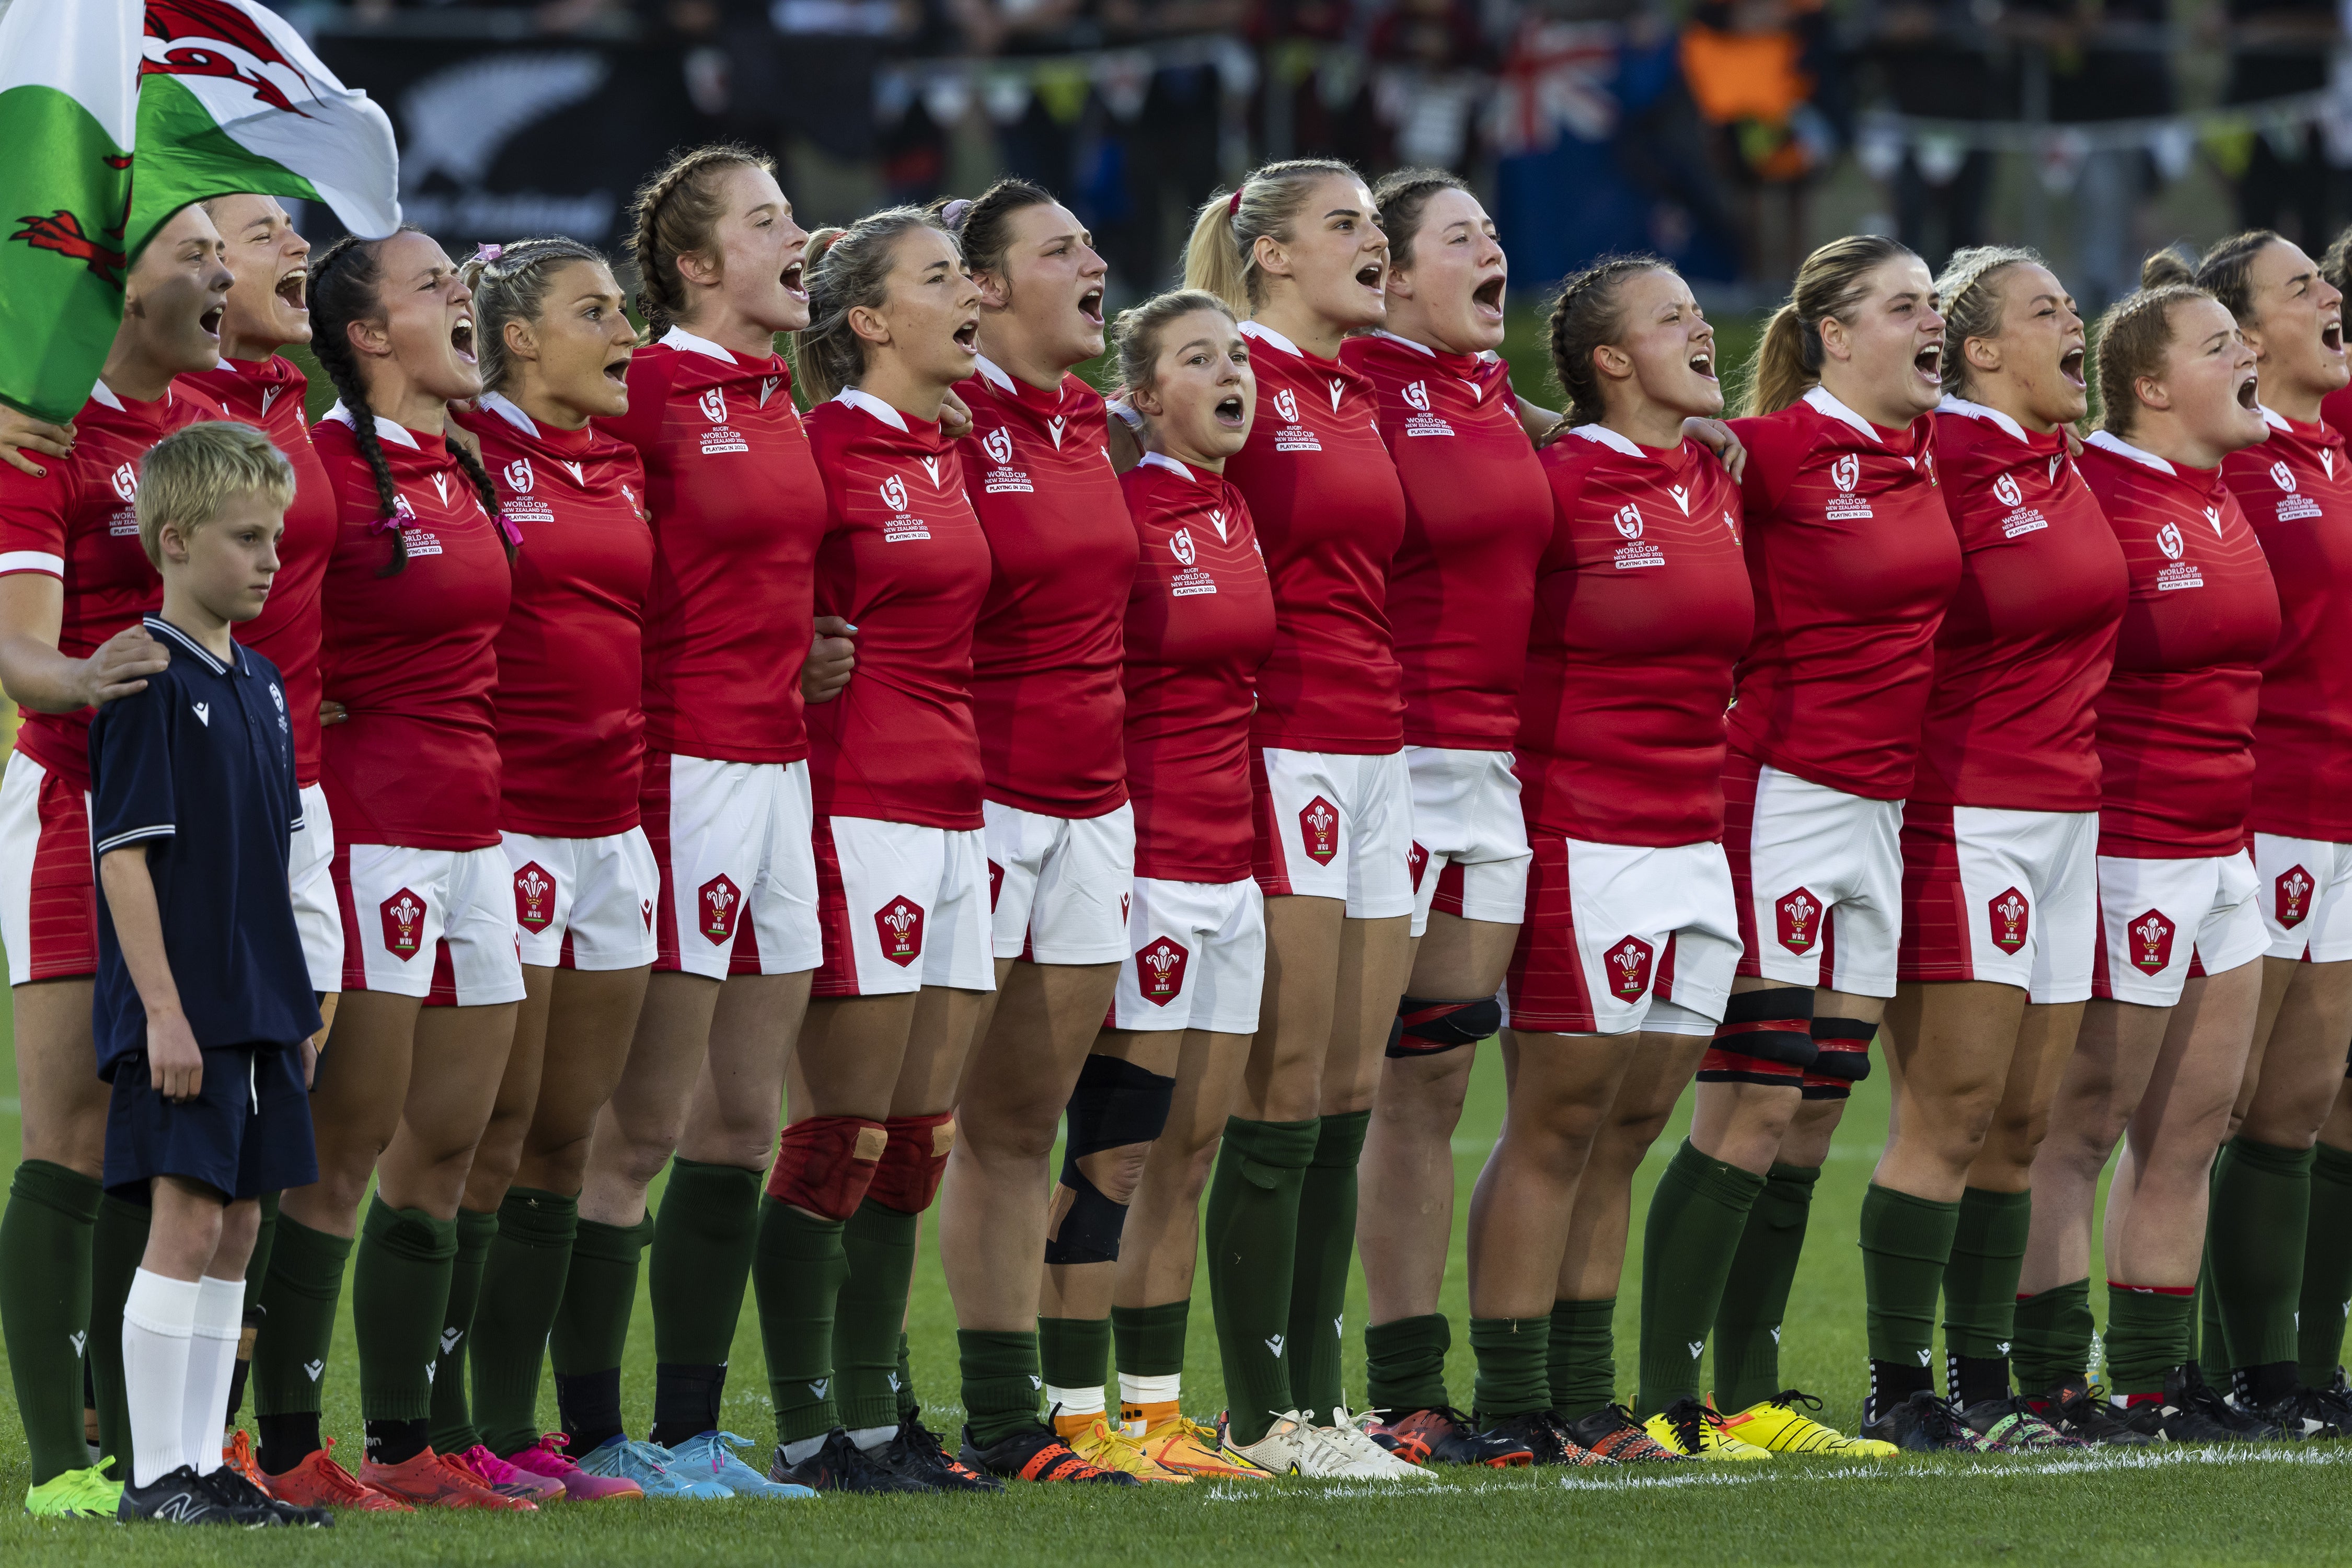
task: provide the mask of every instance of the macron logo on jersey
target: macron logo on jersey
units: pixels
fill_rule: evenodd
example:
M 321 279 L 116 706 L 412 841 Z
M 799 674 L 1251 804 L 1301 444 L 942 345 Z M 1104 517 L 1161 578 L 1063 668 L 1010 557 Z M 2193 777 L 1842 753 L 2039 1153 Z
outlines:
M 1341 378 L 1333 378 L 1329 384 L 1330 399 L 1335 413 L 1340 408 L 1344 395 L 1346 383 Z
M 1057 451 L 1061 448 L 1066 416 L 1055 416 L 1050 418 L 1048 422 L 1049 432 Z
M 209 728 L 209 704 L 201 702 L 192 704 L 192 710 L 201 723 Z

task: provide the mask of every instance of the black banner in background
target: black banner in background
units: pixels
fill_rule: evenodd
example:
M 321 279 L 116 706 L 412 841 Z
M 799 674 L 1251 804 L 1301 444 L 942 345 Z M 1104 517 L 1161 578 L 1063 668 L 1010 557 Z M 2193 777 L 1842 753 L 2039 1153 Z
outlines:
M 629 195 L 669 148 L 698 138 L 701 125 L 686 95 L 679 58 L 674 51 L 624 40 L 537 37 L 511 42 L 324 31 L 315 40 L 320 58 L 347 86 L 365 90 L 390 113 L 398 134 L 403 214 L 463 259 L 478 241 L 503 242 L 537 235 L 563 234 L 614 250 L 622 237 Z M 335 233 L 333 216 L 322 207 L 306 215 L 306 230 L 316 243 Z

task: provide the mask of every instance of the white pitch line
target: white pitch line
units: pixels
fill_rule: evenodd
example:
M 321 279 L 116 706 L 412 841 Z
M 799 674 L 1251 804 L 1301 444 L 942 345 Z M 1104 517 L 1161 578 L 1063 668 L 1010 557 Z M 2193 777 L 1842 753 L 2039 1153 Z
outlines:
M 1608 1479 L 1566 1476 L 1559 1479 L 1561 1489 L 1583 1493 L 1781 1483 L 1816 1484 L 1855 1481 L 2015 1479 L 2151 1470 L 2192 1465 L 2264 1465 L 2333 1466 L 2352 1464 L 2352 1449 L 2234 1446 L 2172 1448 L 2156 1452 L 2130 1450 L 2100 1456 L 1929 1469 L 1906 1466 L 1845 1466 L 1835 1468 L 1716 1468 L 1692 1473 Z

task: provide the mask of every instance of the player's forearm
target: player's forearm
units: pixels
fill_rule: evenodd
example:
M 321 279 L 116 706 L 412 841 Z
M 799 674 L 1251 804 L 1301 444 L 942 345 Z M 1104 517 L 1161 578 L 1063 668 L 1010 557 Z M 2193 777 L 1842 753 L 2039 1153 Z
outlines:
M 147 861 L 147 845 L 141 843 L 107 852 L 100 859 L 100 872 L 110 914 L 128 973 L 150 1018 L 181 1016 L 181 1003 L 165 949 L 159 910 Z
M 63 655 L 55 646 L 26 633 L 0 634 L 0 687 L 22 709 L 44 712 L 69 712 L 91 705 L 89 661 Z

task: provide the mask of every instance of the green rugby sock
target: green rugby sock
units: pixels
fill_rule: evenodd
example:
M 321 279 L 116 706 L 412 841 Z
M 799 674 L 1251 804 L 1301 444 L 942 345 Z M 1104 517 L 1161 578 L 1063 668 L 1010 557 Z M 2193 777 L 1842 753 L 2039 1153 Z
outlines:
M 150 1233 L 152 1208 L 146 1203 L 131 1201 L 110 1193 L 103 1198 L 92 1233 L 91 1303 L 86 1358 L 99 1423 L 100 1453 L 115 1460 L 110 1474 L 126 1480 L 133 1472 L 132 1432 L 127 1406 L 122 1345 L 122 1319 L 134 1277 L 142 1262 Z
M 967 1429 L 974 1442 L 984 1448 L 1038 1425 L 1039 1337 L 1036 1331 L 958 1330 L 956 1335 Z
M 371 1199 L 362 1225 L 354 1262 L 353 1317 L 360 1367 L 362 1414 L 365 1421 L 422 1423 L 430 1418 L 433 1379 L 457 1247 L 455 1220 L 441 1220 L 422 1210 L 392 1208 L 378 1195 Z
M 1040 1318 L 1037 1324 L 1037 1355 L 1043 1382 L 1049 1389 L 1076 1390 L 1104 1390 L 1108 1383 L 1112 1336 L 1111 1321 L 1105 1319 Z M 966 1405 L 970 1408 L 971 1397 L 967 1373 Z
M 837 1300 L 850 1272 L 843 1241 L 844 1222 L 817 1217 L 772 1198 L 761 1199 L 752 1273 L 755 1299 L 780 1445 L 824 1436 L 840 1423 L 835 1386 L 834 1331 Z
M 653 1442 L 671 1446 L 718 1427 L 726 1374 L 757 1244 L 762 1175 L 758 1170 L 679 1159 L 673 1159 L 654 1233 L 648 1267 L 656 1344 L 656 1379 Z
M 2008 1396 L 2010 1390 L 2009 1354 L 2014 1341 L 2016 1295 L 2031 1224 L 2031 1193 L 2005 1193 L 1970 1187 L 1964 1190 L 1958 1212 L 1950 1254 L 1943 1271 L 1944 1328 L 1948 1363 L 1948 1393 L 1963 1405 Z
M 2168 1372 L 2188 1359 L 2196 1300 L 2193 1288 L 2137 1288 L 2109 1280 L 2107 1289 L 2109 1317 L 2105 1338 L 2108 1385 L 2115 1394 L 2162 1394 Z
M 1740 1240 L 1766 1178 L 1706 1155 L 1686 1139 L 1661 1173 L 1645 1222 L 1642 1275 L 1639 1388 L 1633 1410 L 1644 1419 L 1681 1399 L 1701 1394 L 1701 1355 L 1718 1312 Z
M 1202 1235 L 1233 1439 L 1243 1446 L 1261 1441 L 1276 1416 L 1294 1408 L 1291 1359 L 1287 1356 L 1302 1188 L 1317 1150 L 1319 1119 L 1271 1123 L 1231 1116 L 1225 1128 L 1204 1205 Z
M 337 1313 L 354 1240 L 315 1229 L 280 1214 L 270 1269 L 261 1293 L 263 1314 L 256 1343 L 252 1380 L 256 1411 L 258 1418 L 320 1413 L 323 1373 L 331 1352 Z
M 1613 1298 L 1593 1300 L 1556 1300 L 1548 1319 L 1547 1378 L 1550 1406 L 1572 1422 L 1604 1407 L 1617 1400 L 1613 1332 L 1616 1301 Z
M 457 1245 L 432 1386 L 430 1441 L 436 1452 L 460 1455 L 481 1440 L 467 1395 L 467 1360 L 483 1289 L 484 1268 L 500 1228 L 500 1214 L 460 1207 L 456 1217 Z
M 4 1333 L 16 1403 L 30 1450 L 31 1483 L 37 1486 L 69 1469 L 89 1468 L 83 1420 L 83 1352 L 90 1325 L 93 1235 L 103 1194 L 100 1183 L 49 1161 L 26 1161 L 16 1169 L 5 1214 L 0 1215 L 0 1335 Z
M 1866 1189 L 1861 1210 L 1860 1244 L 1863 1251 L 1868 1351 L 1873 1365 L 1874 1395 L 1883 1405 L 1922 1386 L 1932 1386 L 1932 1342 L 1938 1290 L 1949 1258 L 1961 1205 L 1921 1198 L 1872 1183 Z
M 1469 1339 L 1477 1365 L 1473 1397 L 1475 1419 L 1484 1426 L 1517 1415 L 1544 1410 L 1551 1405 L 1551 1391 L 1548 1373 L 1548 1354 L 1552 1328 L 1550 1318 L 1485 1319 L 1473 1317 L 1469 1321 Z
M 564 1290 L 579 1223 L 576 1198 L 542 1190 L 510 1187 L 497 1215 L 497 1237 L 486 1264 L 470 1356 L 471 1379 L 483 1439 L 493 1452 L 503 1457 L 528 1447 L 544 1429 L 536 1417 L 543 1357 Z
M 1376 1411 L 1399 1413 L 1445 1406 L 1448 1403 L 1444 1380 L 1444 1363 L 1451 1345 L 1450 1321 L 1441 1312 L 1407 1317 L 1367 1327 L 1365 1339 L 1368 1378 L 1367 1405 Z
M 2018 1388 L 2031 1397 L 2039 1397 L 2067 1384 L 2086 1379 L 2095 1330 L 2087 1279 L 2068 1282 L 2015 1302 L 2015 1334 L 2011 1357 Z
M 1321 1116 L 1315 1151 L 1300 1187 L 1289 1317 L 1291 1393 L 1307 1418 L 1328 1425 L 1347 1401 L 1343 1377 L 1344 1312 L 1356 1226 L 1359 1158 L 1370 1126 L 1370 1110 Z
M 866 1199 L 842 1227 L 842 1244 L 849 1273 L 838 1294 L 838 1310 L 833 1324 L 833 1365 L 838 1381 L 842 1424 L 852 1430 L 897 1425 L 900 1418 L 897 1387 L 900 1384 L 898 1345 L 910 1292 L 919 1215 Z
M 588 1220 L 578 1220 L 562 1295 L 548 1343 L 563 1429 L 572 1438 L 572 1452 L 582 1455 L 623 1431 L 618 1389 L 644 1249 L 656 1224 L 649 1214 L 633 1226 L 621 1226 Z
M 1779 1361 L 1780 1340 L 1790 1289 L 1800 1262 L 1820 1168 L 1775 1163 L 1753 1204 L 1730 1264 L 1713 1334 L 1716 1391 L 1722 1411 L 1736 1413 L 1775 1396 L 1790 1385 L 1781 1376 Z
M 2347 1310 L 2352 1308 L 2352 1152 L 2323 1143 L 2315 1145 L 2297 1329 L 2299 1377 L 2305 1385 L 2324 1388 L 2332 1383 L 2341 1361 Z
M 2207 1239 L 2211 1282 L 2229 1349 L 2229 1370 L 2296 1361 L 2299 1352 L 2294 1315 L 2301 1298 L 2303 1253 L 2309 1216 L 2314 1152 L 2259 1143 L 2241 1136 L 2225 1143 L 2216 1168 Z
M 1181 1376 L 1184 1370 L 1190 1300 L 1182 1300 L 1140 1308 L 1113 1307 L 1109 1321 L 1113 1335 L 1117 1372 L 1137 1377 Z
M 919 1414 L 919 1406 L 911 1373 L 911 1352 L 909 1337 L 902 1327 L 898 1342 L 897 1376 L 894 1387 L 898 1413 L 901 1421 L 915 1419 Z

